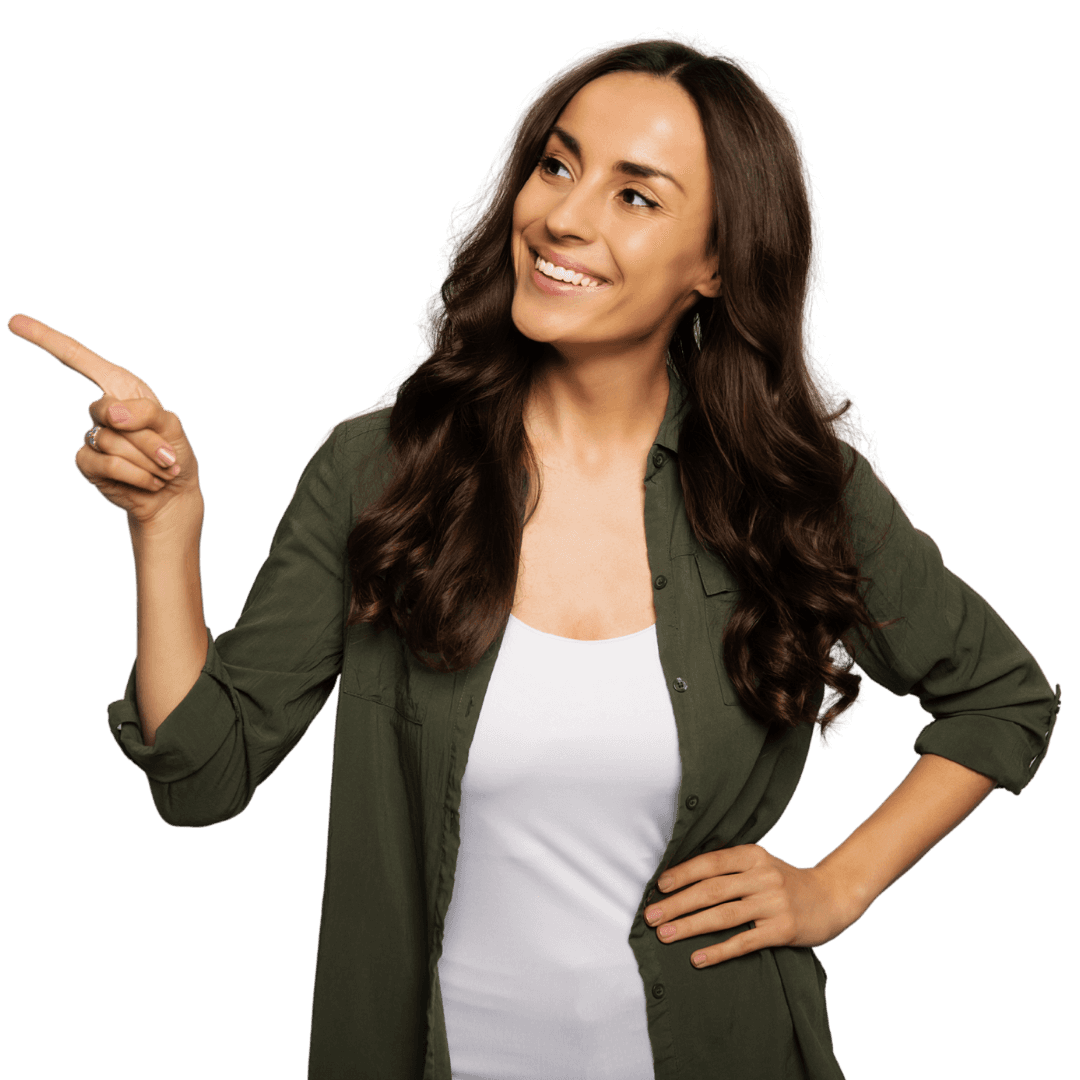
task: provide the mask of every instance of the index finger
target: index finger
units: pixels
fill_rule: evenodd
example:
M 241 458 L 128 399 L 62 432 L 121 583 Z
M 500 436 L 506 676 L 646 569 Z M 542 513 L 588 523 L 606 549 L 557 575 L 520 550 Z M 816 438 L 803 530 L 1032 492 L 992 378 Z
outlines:
M 9 320 L 8 327 L 13 332 L 48 352 L 63 363 L 96 384 L 106 394 L 124 400 L 141 397 L 149 397 L 160 407 L 160 403 L 147 384 L 129 371 L 103 358 L 72 338 L 30 317 L 18 313 Z
M 658 879 L 658 888 L 665 893 L 706 878 L 742 872 L 750 868 L 754 864 L 750 850 L 754 845 L 739 845 L 731 848 L 722 848 L 701 854 L 665 870 Z

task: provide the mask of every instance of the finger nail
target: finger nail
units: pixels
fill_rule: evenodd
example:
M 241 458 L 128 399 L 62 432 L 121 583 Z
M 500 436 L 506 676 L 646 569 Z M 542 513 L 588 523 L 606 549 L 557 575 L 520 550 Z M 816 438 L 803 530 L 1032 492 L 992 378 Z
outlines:
M 163 446 L 157 450 L 156 455 L 159 460 L 166 466 L 171 465 L 176 461 L 175 455 L 167 447 Z
M 107 412 L 110 419 L 116 422 L 124 422 L 131 419 L 131 413 L 123 405 L 113 405 L 108 408 Z

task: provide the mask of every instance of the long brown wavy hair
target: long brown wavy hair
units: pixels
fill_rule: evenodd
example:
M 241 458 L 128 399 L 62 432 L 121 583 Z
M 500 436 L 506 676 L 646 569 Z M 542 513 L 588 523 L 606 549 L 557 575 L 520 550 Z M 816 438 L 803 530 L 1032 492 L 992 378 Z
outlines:
M 854 627 L 877 628 L 864 603 L 844 493 L 855 464 L 845 460 L 834 426 L 851 402 L 831 412 L 811 377 L 804 357 L 803 318 L 811 255 L 811 217 L 798 147 L 785 119 L 739 65 L 670 40 L 629 43 L 600 53 L 557 75 L 526 113 L 486 209 L 458 243 L 431 318 L 432 354 L 400 387 L 388 421 L 392 471 L 383 493 L 358 516 L 347 545 L 353 596 L 347 623 L 395 629 L 417 658 L 436 670 L 457 671 L 477 664 L 506 623 L 515 595 L 533 459 L 522 416 L 542 347 L 519 332 L 510 317 L 515 281 L 510 244 L 513 203 L 539 161 L 551 128 L 570 99 L 588 82 L 613 71 L 643 72 L 676 81 L 696 103 L 704 132 L 716 202 L 707 253 L 719 257 L 722 296 L 701 299 L 678 323 L 669 345 L 669 360 L 689 392 L 677 460 L 689 523 L 699 541 L 718 554 L 739 580 L 738 602 L 723 638 L 723 659 L 745 709 L 763 723 L 790 727 L 819 719 L 822 729 L 853 703 L 860 687 L 845 640 Z M 836 692 L 828 710 L 816 717 L 824 684 Z

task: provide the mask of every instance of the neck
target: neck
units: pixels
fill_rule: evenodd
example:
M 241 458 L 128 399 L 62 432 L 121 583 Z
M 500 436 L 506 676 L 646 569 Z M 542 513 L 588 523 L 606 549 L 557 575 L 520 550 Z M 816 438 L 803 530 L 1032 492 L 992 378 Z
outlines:
M 542 457 L 571 455 L 579 461 L 591 461 L 599 465 L 610 458 L 651 446 L 666 410 L 669 388 L 665 358 L 594 358 L 570 361 L 556 353 L 540 363 L 523 414 L 529 440 Z

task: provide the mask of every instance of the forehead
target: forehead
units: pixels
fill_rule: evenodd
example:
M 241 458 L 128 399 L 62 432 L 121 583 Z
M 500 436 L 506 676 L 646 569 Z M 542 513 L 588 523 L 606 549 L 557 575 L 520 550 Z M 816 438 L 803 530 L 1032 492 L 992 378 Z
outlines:
M 708 184 L 708 162 L 704 134 L 696 106 L 685 90 L 674 81 L 636 72 L 616 72 L 602 76 L 583 87 L 564 108 L 557 122 L 579 141 L 587 165 L 603 167 L 616 161 L 625 160 L 652 166 L 674 175 L 686 190 Z

